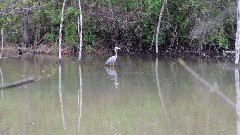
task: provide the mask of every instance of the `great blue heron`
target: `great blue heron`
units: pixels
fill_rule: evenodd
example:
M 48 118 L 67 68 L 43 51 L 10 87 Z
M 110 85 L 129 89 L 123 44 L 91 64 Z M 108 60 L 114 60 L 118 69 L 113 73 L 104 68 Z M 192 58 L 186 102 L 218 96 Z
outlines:
M 114 65 L 115 61 L 116 63 L 117 55 L 117 50 L 121 48 L 118 47 L 115 47 L 114 49 L 115 55 L 110 57 L 105 63 L 105 65 L 109 64 L 110 65 Z

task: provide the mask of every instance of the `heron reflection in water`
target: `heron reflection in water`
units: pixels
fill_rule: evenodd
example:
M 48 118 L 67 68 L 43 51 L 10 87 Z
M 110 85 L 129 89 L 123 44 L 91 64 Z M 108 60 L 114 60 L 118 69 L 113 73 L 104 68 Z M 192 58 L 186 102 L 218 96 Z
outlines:
M 115 47 L 114 49 L 115 55 L 110 57 L 105 63 L 105 65 L 113 65 L 114 66 L 115 61 L 116 63 L 117 55 L 117 50 L 121 49 L 119 47 Z
M 114 80 L 114 84 L 116 89 L 118 88 L 119 83 L 118 82 L 117 73 L 115 69 L 113 68 L 105 67 L 105 69 L 107 73 L 111 79 L 112 80 Z

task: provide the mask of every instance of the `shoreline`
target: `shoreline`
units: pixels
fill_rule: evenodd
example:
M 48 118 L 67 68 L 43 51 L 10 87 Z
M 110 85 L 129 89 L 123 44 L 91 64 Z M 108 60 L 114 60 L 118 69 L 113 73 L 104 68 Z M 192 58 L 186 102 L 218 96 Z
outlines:
M 235 54 L 234 51 L 224 50 L 218 51 L 220 50 L 207 50 L 198 52 L 193 50 L 188 49 L 190 48 L 186 48 L 179 50 L 159 48 L 159 54 L 155 54 L 155 52 L 153 51 L 130 52 L 127 52 L 123 50 L 121 50 L 117 53 L 120 55 L 147 55 L 164 57 L 169 58 L 179 58 L 194 59 L 198 58 L 207 59 L 224 59 L 234 61 Z M 23 48 L 16 46 L 10 45 L 6 45 L 3 49 L 3 57 L 18 57 L 25 54 L 34 54 L 58 56 L 58 48 L 55 47 L 57 46 L 52 45 L 50 46 L 42 45 L 37 48 L 33 49 L 34 48 Z M 70 48 L 68 45 L 67 47 L 63 47 L 62 51 L 62 55 L 65 56 L 77 56 L 78 54 L 78 49 L 79 48 L 75 47 Z M 91 52 L 87 51 L 84 47 L 82 54 L 85 55 L 91 54 L 98 55 L 112 55 L 115 53 L 112 53 L 110 49 L 106 51 L 97 51 L 94 48 Z

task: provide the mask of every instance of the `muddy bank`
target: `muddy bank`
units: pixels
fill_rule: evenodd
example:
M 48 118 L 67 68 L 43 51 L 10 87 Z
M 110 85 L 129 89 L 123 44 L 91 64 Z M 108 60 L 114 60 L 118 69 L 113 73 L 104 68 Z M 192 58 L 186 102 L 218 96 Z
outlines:
M 199 48 L 184 45 L 180 46 L 176 46 L 160 46 L 159 48 L 159 52 L 158 56 L 164 57 L 175 58 L 181 57 L 182 58 L 188 58 L 195 59 L 193 58 L 213 59 L 221 59 L 234 60 L 234 53 L 233 49 L 227 49 L 219 47 L 204 46 L 200 51 Z M 40 44 L 40 45 L 34 48 L 35 47 L 22 48 L 16 45 L 7 45 L 4 47 L 3 54 L 3 58 L 4 56 L 11 57 L 20 56 L 24 54 L 39 54 L 54 55 L 58 55 L 58 45 L 49 43 Z M 146 54 L 155 55 L 155 48 L 150 46 L 151 47 L 141 48 L 142 49 L 136 48 L 127 48 L 123 46 L 119 46 L 122 48 L 118 51 L 119 55 L 138 54 Z M 86 46 L 83 47 L 83 53 L 84 55 L 91 54 L 104 54 L 113 55 L 114 53 L 113 49 L 98 45 L 99 46 L 90 47 L 86 45 Z M 79 50 L 77 46 L 63 45 L 62 48 L 62 54 L 65 55 L 77 55 Z

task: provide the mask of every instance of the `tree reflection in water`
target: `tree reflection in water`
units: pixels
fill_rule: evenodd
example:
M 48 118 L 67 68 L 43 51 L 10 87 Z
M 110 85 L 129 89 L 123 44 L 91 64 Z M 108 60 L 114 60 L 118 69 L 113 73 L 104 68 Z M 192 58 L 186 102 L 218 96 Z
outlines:
M 82 76 L 81 63 L 79 63 L 79 83 L 78 98 L 78 104 L 79 112 L 78 127 L 78 133 L 80 130 L 81 119 L 82 111 Z
M 158 63 L 158 57 L 156 57 L 155 70 L 156 81 L 158 93 L 163 109 L 165 117 L 166 116 L 168 123 L 170 123 L 170 119 L 168 113 L 167 113 L 165 104 L 162 91 L 160 85 L 159 74 L 158 70 L 159 72 Z
M 0 68 L 1 81 L 1 86 L 3 86 L 3 75 L 1 67 Z M 3 96 L 3 90 L 0 90 L 1 94 L 1 99 Z
M 235 68 L 235 81 L 236 95 L 236 107 L 237 121 L 237 135 L 240 135 L 240 94 L 239 79 L 239 69 L 237 68 Z
M 64 114 L 64 105 L 62 97 L 62 76 L 61 78 L 62 72 L 61 63 L 59 63 L 59 95 L 61 107 L 61 111 L 62 117 L 63 127 L 65 131 L 66 129 L 66 124 Z

